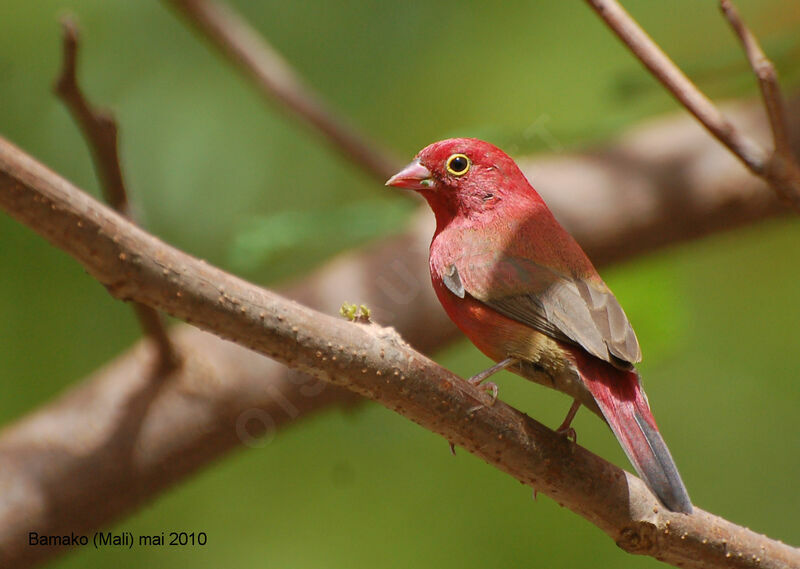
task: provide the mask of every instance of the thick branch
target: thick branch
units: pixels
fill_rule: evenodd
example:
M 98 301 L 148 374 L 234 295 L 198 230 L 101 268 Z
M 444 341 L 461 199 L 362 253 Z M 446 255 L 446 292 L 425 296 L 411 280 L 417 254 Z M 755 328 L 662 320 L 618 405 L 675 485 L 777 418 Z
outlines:
M 169 335 L 184 364 L 166 374 L 157 365 L 159 357 L 152 343 L 143 341 L 53 402 L 4 430 L 0 439 L 0 489 L 0 567 L 28 568 L 62 551 L 62 547 L 29 546 L 28 531 L 46 535 L 90 534 L 139 506 L 234 447 L 267 445 L 278 429 L 330 404 L 358 401 L 357 395 L 288 369 L 256 353 L 188 326 L 173 326 Z
M 353 405 L 363 400 L 353 393 L 290 369 L 254 352 L 185 324 L 169 327 L 170 338 L 184 365 L 168 373 L 153 367 L 157 359 L 152 343 L 142 342 L 52 402 L 0 431 L 0 489 L 5 489 L 0 500 L 0 567 L 28 568 L 62 551 L 60 547 L 28 547 L 27 536 L 31 530 L 47 535 L 91 533 L 117 520 L 234 448 L 267 445 L 276 432 L 310 414 L 337 405 Z M 425 276 L 430 229 L 427 215 L 404 233 L 358 251 L 344 254 L 286 292 L 295 300 L 334 313 L 341 304 L 343 283 L 350 294 L 399 329 L 420 350 L 431 351 L 456 337 L 456 330 L 442 310 Z
M 606 531 L 622 548 L 686 567 L 791 567 L 800 564 L 800 552 L 698 509 L 690 516 L 665 512 L 640 480 L 566 440 L 502 402 L 474 410 L 483 397 L 474 388 L 404 344 L 393 331 L 375 326 L 353 324 L 313 311 L 216 269 L 163 243 L 88 196 L 5 141 L 0 141 L 0 207 L 73 256 L 117 298 L 141 301 L 257 351 L 280 362 L 373 399 L 454 442 L 521 481 L 552 497 Z
M 94 108 L 84 95 L 78 84 L 77 74 L 78 31 L 75 23 L 65 17 L 62 21 L 63 37 L 63 61 L 61 73 L 55 85 L 55 91 L 67 107 L 83 132 L 91 152 L 95 169 L 105 198 L 112 207 L 123 215 L 131 217 L 127 193 L 123 179 L 118 149 L 118 130 L 116 121 L 111 114 Z M 178 364 L 178 359 L 171 345 L 161 316 L 153 308 L 134 302 L 133 309 L 145 334 L 151 338 L 158 347 L 160 356 L 156 364 L 166 372 Z
M 760 145 L 737 129 L 719 110 L 670 59 L 616 0 L 586 0 L 590 5 L 614 32 L 647 68 L 707 130 L 732 152 L 755 174 L 767 180 L 794 209 L 800 212 L 800 169 L 791 155 L 780 155 L 780 168 L 773 167 L 774 158 Z M 780 105 L 779 92 L 770 94 L 779 96 L 776 104 Z M 767 105 L 768 109 L 775 99 L 771 99 Z
M 332 147 L 341 153 L 349 160 L 382 182 L 395 173 L 403 165 L 396 158 L 377 144 L 340 120 L 296 73 L 277 51 L 240 16 L 231 8 L 221 3 L 207 0 L 164 0 L 178 11 L 233 63 L 252 79 L 262 93 L 278 101 L 281 107 L 289 110 L 326 138 Z

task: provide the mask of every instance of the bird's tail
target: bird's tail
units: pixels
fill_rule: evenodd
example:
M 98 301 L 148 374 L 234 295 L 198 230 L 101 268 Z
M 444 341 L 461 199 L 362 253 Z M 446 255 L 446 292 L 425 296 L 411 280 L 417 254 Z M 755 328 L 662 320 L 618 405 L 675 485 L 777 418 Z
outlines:
M 574 354 L 578 360 L 577 367 L 582 380 L 593 396 L 606 420 L 635 469 L 665 506 L 673 512 L 692 513 L 692 504 L 673 459 L 658 429 L 636 372 L 618 369 L 605 362 L 586 354 Z

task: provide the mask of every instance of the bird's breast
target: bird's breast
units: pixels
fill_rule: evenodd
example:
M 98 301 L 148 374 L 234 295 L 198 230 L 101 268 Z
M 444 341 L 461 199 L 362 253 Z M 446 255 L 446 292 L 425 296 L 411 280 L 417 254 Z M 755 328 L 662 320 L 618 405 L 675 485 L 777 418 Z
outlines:
M 554 372 L 562 368 L 565 364 L 563 351 L 554 340 L 532 328 L 507 317 L 501 314 L 467 294 L 462 299 L 455 295 L 446 285 L 441 274 L 431 271 L 432 281 L 436 294 L 448 315 L 471 341 L 486 355 L 497 361 L 513 356 L 541 366 Z

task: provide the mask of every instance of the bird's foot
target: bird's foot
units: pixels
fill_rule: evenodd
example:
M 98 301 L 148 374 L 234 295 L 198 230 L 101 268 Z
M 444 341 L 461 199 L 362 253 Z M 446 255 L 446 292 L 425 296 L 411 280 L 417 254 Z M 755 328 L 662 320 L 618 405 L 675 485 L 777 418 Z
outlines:
M 576 443 L 577 439 L 577 435 L 575 429 L 571 427 L 564 428 L 560 427 L 556 431 L 556 433 L 564 437 L 574 443 Z
M 491 400 L 490 402 L 490 406 L 494 405 L 497 399 L 498 395 L 498 387 L 496 383 L 492 382 L 485 382 L 482 386 L 486 392 L 490 393 Z
M 482 391 L 486 392 L 489 396 L 489 400 L 488 404 L 482 404 L 476 405 L 467 410 L 467 414 L 470 414 L 478 410 L 487 406 L 492 407 L 497 400 L 498 394 L 498 386 L 493 382 L 487 382 L 480 386 L 475 387 L 481 387 Z
M 508 357 L 485 370 L 469 378 L 467 381 L 476 387 L 483 383 L 485 389 L 491 393 L 491 399 L 489 406 L 493 405 L 497 399 L 498 393 L 498 386 L 493 382 L 482 383 L 490 376 L 499 371 L 511 365 L 515 364 L 518 360 L 512 357 Z M 475 409 L 474 407 L 471 411 Z

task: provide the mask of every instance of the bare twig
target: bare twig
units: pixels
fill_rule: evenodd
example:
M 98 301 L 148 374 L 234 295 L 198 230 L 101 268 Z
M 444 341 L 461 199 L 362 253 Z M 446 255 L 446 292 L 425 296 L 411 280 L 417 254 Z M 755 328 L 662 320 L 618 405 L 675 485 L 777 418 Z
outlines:
M 103 111 L 93 108 L 82 92 L 77 80 L 77 59 L 79 36 L 76 24 L 68 17 L 64 17 L 61 22 L 63 37 L 63 61 L 61 71 L 53 89 L 64 103 L 83 132 L 93 159 L 95 170 L 101 182 L 101 188 L 105 198 L 115 210 L 126 216 L 130 216 L 128 200 L 120 164 L 118 149 L 117 124 L 113 116 L 107 111 Z
M 795 167 L 787 166 L 786 156 L 781 156 L 780 167 L 772 167 L 772 159 L 767 151 L 737 129 L 670 59 L 616 0 L 586 0 L 613 31 L 648 69 L 709 132 L 728 148 L 755 174 L 767 180 L 794 209 L 800 212 L 800 172 L 791 156 L 788 162 Z
M 95 109 L 85 97 L 77 81 L 77 57 L 79 36 L 77 26 L 70 18 L 66 17 L 62 19 L 63 42 L 63 61 L 61 73 L 55 85 L 55 91 L 62 100 L 81 129 L 88 144 L 104 196 L 111 206 L 123 215 L 131 217 L 130 209 L 119 158 L 117 124 L 110 112 Z M 158 365 L 164 372 L 173 369 L 179 364 L 177 356 L 170 343 L 163 320 L 158 312 L 150 307 L 134 302 L 133 309 L 145 334 L 151 338 L 158 347 L 159 352 Z
M 276 99 L 286 108 L 290 109 L 329 139 L 336 148 L 364 170 L 383 180 L 400 166 L 398 160 L 380 148 L 376 142 L 346 127 L 302 81 L 273 47 L 230 7 L 212 0 L 163 0 L 178 10 L 219 49 L 253 79 L 264 93 Z M 733 125 L 719 110 L 681 71 L 615 0 L 587 0 L 612 29 L 656 77 L 717 139 L 734 153 L 752 172 L 768 181 L 791 206 L 800 212 L 800 167 L 788 148 L 785 121 L 781 121 L 781 103 L 776 79 L 772 81 L 771 94 L 765 98 L 776 139 L 775 152 L 771 155 Z M 774 69 L 761 52 L 760 69 L 772 69 L 774 78 Z
M 762 149 L 755 142 L 738 132 L 710 100 L 688 78 L 647 34 L 616 0 L 587 0 L 613 31 L 630 49 L 634 54 L 663 85 L 720 141 L 744 161 L 746 165 L 758 174 L 763 173 L 766 156 Z
M 732 154 L 697 127 L 693 118 L 685 113 L 681 116 L 663 117 L 638 126 L 613 143 L 593 151 L 517 160 L 520 166 L 561 222 L 576 238 L 596 265 L 615 263 L 668 246 L 727 230 L 786 211 L 762 179 L 753 176 Z M 749 133 L 758 140 L 768 139 L 769 132 L 757 105 L 726 105 L 725 110 Z M 800 127 L 800 99 L 788 106 L 794 124 Z M 800 140 L 793 140 L 796 149 Z
M 392 330 L 372 325 L 356 325 L 314 311 L 235 277 L 168 246 L 70 184 L 9 143 L 0 139 L 0 207 L 73 256 L 117 298 L 142 301 L 318 378 L 342 386 L 373 399 L 463 447 L 498 468 L 555 499 L 598 526 L 627 551 L 650 555 L 682 567 L 789 568 L 800 564 L 800 551 L 698 509 L 691 516 L 664 511 L 642 481 L 561 437 L 502 402 L 476 410 L 475 402 L 483 402 L 482 393 L 406 345 Z
M 800 203 L 800 169 L 790 144 L 787 115 L 775 67 L 762 50 L 757 39 L 741 19 L 737 10 L 730 0 L 720 0 L 720 7 L 742 44 L 752 69 L 758 81 L 773 137 L 773 153 L 770 159 L 769 168 L 772 176 L 781 182 L 776 188 L 784 193 L 784 198 L 790 203 L 794 203 L 795 207 Z
M 256 84 L 263 94 L 275 99 L 285 108 L 291 111 L 325 137 L 333 148 L 341 153 L 349 160 L 382 182 L 392 175 L 402 166 L 401 162 L 378 144 L 346 124 L 327 108 L 323 100 L 307 86 L 277 51 L 240 16 L 231 8 L 222 3 L 211 0 L 163 0 L 178 11 L 239 68 L 245 72 Z

